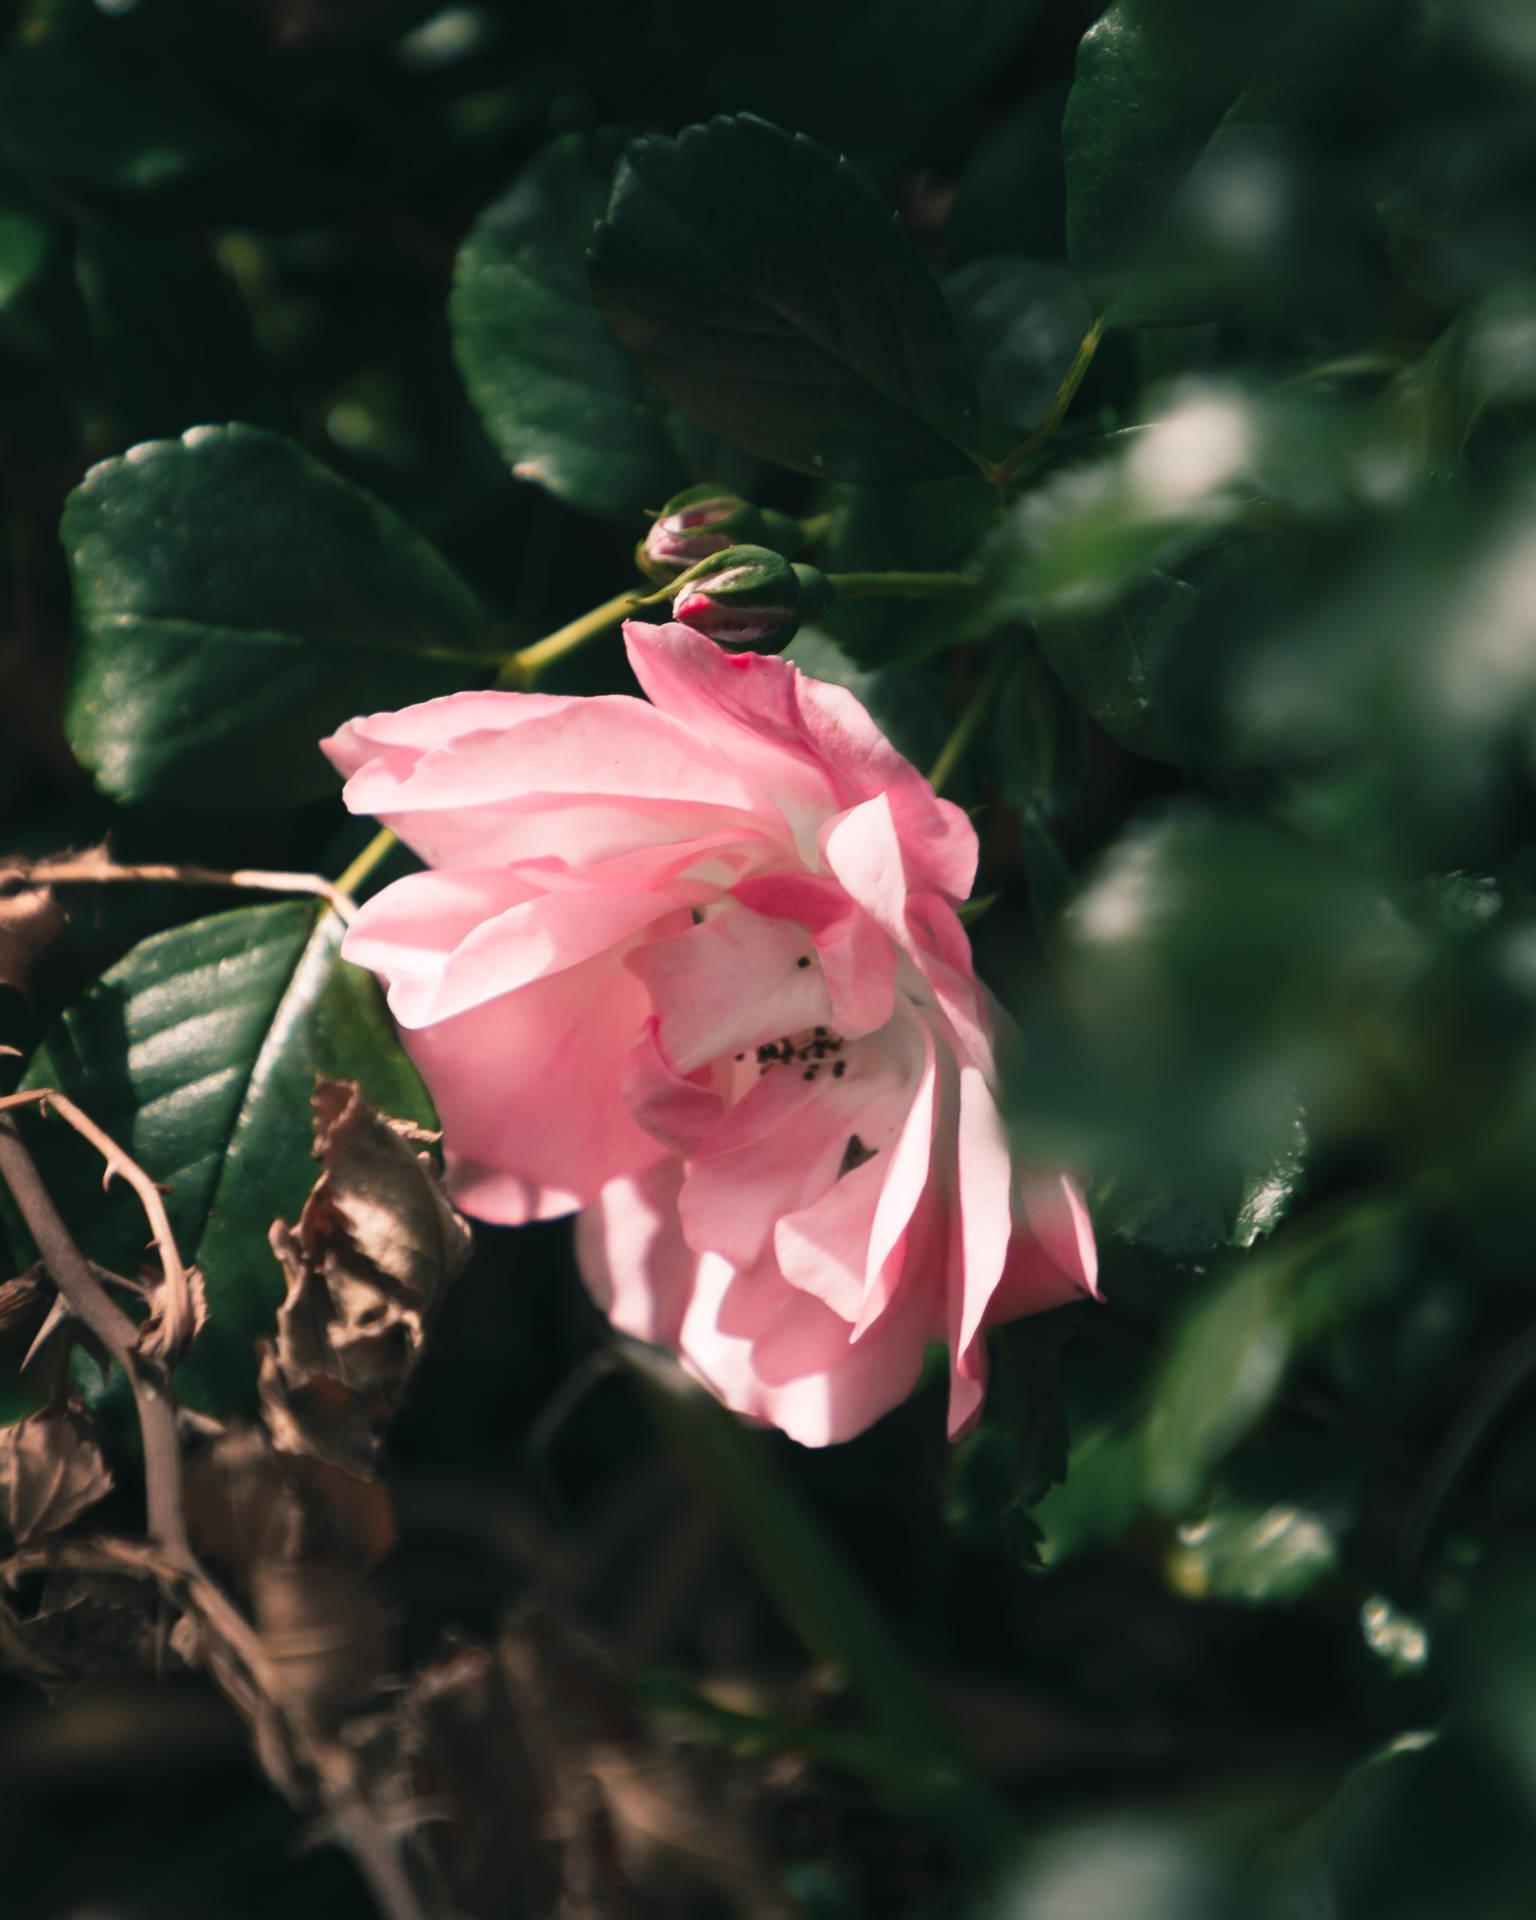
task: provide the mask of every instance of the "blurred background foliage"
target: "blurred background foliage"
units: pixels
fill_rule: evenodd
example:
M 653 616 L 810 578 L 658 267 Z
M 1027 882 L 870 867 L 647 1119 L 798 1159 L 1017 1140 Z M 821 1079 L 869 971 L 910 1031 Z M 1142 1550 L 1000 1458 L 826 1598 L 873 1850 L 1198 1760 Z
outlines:
M 968 601 L 833 606 L 791 656 L 854 689 L 923 766 L 981 691 L 984 708 L 950 784 L 982 834 L 978 961 L 1010 1013 L 1009 1112 L 1022 1159 L 1078 1165 L 1091 1180 L 1108 1300 L 1002 1330 L 983 1424 L 947 1451 L 937 1381 L 859 1441 L 817 1456 L 775 1443 L 778 1468 L 840 1540 L 972 1752 L 1017 1807 L 1022 1850 L 986 1887 L 902 1806 L 901 1756 L 862 1750 L 837 1675 L 807 1660 L 619 1377 L 573 1275 L 565 1227 L 482 1232 L 388 1452 L 403 1538 L 381 1573 L 406 1665 L 538 1592 L 601 1638 L 657 1719 L 705 1753 L 756 1756 L 743 1787 L 766 1836 L 759 1891 L 816 1920 L 911 1914 L 1027 1920 L 1512 1920 L 1536 1907 L 1536 97 L 1536 13 L 1526 0 L 861 0 L 750 13 L 673 4 L 429 5 L 420 0 L 39 0 L 5 6 L 0 77 L 0 850 L 33 857 L 110 836 L 116 857 L 340 872 L 369 832 L 343 815 L 312 741 L 347 714 L 486 680 L 489 662 L 625 588 L 642 513 L 694 478 L 824 522 L 826 569 L 962 568 Z M 216 1413 L 249 1402 L 246 1356 L 282 1293 L 261 1234 L 303 1201 L 313 1068 L 356 1076 L 391 1111 L 423 1111 L 378 1010 L 306 906 L 242 907 L 211 889 L 81 888 L 29 994 L 0 986 L 0 1070 L 66 1088 L 167 1181 L 178 1235 L 208 1270 L 216 1315 L 183 1385 Z M 6 1913 L 138 1920 L 368 1912 L 345 1857 L 315 1849 L 249 1764 L 242 1730 L 206 1687 L 135 1676 L 104 1635 L 92 1678 L 51 1707 L 8 1682 L 0 1818 Z M 136 1215 L 42 1127 L 32 1136 L 63 1207 L 98 1257 L 131 1264 Z M 784 400 L 804 337 L 763 318 L 831 299 L 869 322 L 835 392 Z M 1068 413 L 999 490 L 979 474 L 1039 426 L 1096 318 L 1104 333 Z M 625 688 L 617 641 L 603 638 L 550 673 L 559 692 Z M 721 1885 L 612 1912 L 772 1912 Z M 462 1898 L 473 1913 L 523 1913 L 515 1866 Z M 896 368 L 881 328 L 897 313 L 912 353 Z

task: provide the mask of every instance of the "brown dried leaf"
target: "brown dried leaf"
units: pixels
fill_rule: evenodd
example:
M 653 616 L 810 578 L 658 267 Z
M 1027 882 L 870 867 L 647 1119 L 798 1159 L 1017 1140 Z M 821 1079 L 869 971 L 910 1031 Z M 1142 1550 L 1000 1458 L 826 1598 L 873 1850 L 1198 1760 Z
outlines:
M 314 1099 L 318 1155 L 324 1170 L 305 1203 L 296 1230 L 275 1222 L 270 1242 L 288 1277 L 288 1293 L 279 1311 L 275 1356 L 263 1369 L 263 1410 L 278 1444 L 291 1451 L 309 1452 L 359 1471 L 371 1461 L 374 1438 L 396 1409 L 424 1346 L 427 1327 L 447 1285 L 462 1267 L 472 1250 L 469 1226 L 448 1202 L 429 1159 L 415 1150 L 420 1132 L 376 1114 L 353 1083 L 318 1077 Z
M 0 986 L 11 986 L 26 996 L 35 963 L 64 929 L 66 919 L 48 887 L 31 883 L 20 870 L 0 868 Z
M 397 1708 L 400 1745 L 410 1796 L 431 1811 L 420 1837 L 462 1912 L 473 1920 L 539 1920 L 553 1909 L 560 1887 L 560 1852 L 549 1828 L 541 1791 L 504 1675 L 492 1652 L 482 1646 L 465 1643 L 416 1675 Z
M 163 1663 L 165 1616 L 158 1591 L 152 1583 L 129 1576 L 89 1570 L 52 1573 L 45 1582 L 37 1611 L 29 1617 L 11 1616 L 10 1623 L 25 1652 L 21 1659 L 11 1647 L 9 1663 L 50 1690 L 88 1677 L 157 1671 Z
M 251 1597 L 253 1616 L 277 1678 L 276 1704 L 302 1710 L 320 1724 L 330 1723 L 377 1679 L 387 1661 L 388 1619 L 365 1574 L 394 1542 L 394 1524 L 388 1494 L 377 1482 L 309 1457 L 278 1451 L 264 1432 L 251 1428 L 223 1434 L 185 1463 L 184 1500 L 188 1524 L 200 1552 L 237 1572 Z
M 375 1564 L 394 1544 L 395 1528 L 388 1493 L 377 1482 L 322 1461 L 277 1450 L 259 1429 L 229 1431 L 184 1462 L 184 1503 L 187 1520 L 201 1551 L 241 1573 L 249 1583 L 253 1568 L 263 1564 L 347 1563 L 361 1569 Z
M 37 1535 L 64 1527 L 111 1489 L 114 1480 L 94 1436 L 94 1424 L 76 1407 L 42 1409 L 0 1432 L 0 1496 L 12 1535 L 22 1545 Z
M 564 1901 L 560 1912 L 570 1920 L 622 1912 L 672 1912 L 678 1887 L 708 1888 L 744 1920 L 786 1920 L 792 1910 L 778 1891 L 752 1816 L 762 1797 L 755 1779 L 744 1783 L 741 1766 L 714 1751 L 705 1765 L 657 1734 L 596 1644 L 547 1611 L 530 1610 L 506 1629 L 501 1655 L 551 1807 L 552 1829 L 563 1841 Z M 730 1790 L 741 1783 L 754 1790 L 730 1799 Z

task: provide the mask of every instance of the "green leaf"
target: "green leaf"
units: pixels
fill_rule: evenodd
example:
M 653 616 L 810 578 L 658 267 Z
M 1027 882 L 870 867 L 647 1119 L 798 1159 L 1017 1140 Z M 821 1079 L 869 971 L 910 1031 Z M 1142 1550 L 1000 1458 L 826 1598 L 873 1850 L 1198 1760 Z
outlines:
M 1318 234 L 1300 210 L 1303 191 L 1319 195 L 1304 158 L 1320 90 L 1303 72 L 1321 65 L 1345 37 L 1366 34 L 1371 6 L 1338 9 L 1318 0 L 1236 9 L 1201 0 L 1116 0 L 1082 39 L 1063 124 L 1069 255 L 1114 324 L 1174 325 L 1212 317 L 1293 276 L 1293 263 L 1315 270 Z
M 607 517 L 628 519 L 660 505 L 682 485 L 682 469 L 666 436 L 663 405 L 641 380 L 594 305 L 586 267 L 586 239 L 604 212 L 621 135 L 563 135 L 537 155 L 508 193 L 483 212 L 459 252 L 449 310 L 456 358 L 468 392 L 492 440 L 518 476 L 535 482 L 569 505 Z
M 1148 1495 L 1167 1512 L 1184 1510 L 1199 1493 L 1209 1469 L 1247 1435 L 1273 1404 L 1292 1357 L 1391 1292 L 1405 1272 L 1406 1252 L 1398 1216 L 1381 1208 L 1362 1204 L 1337 1223 L 1249 1257 L 1185 1313 L 1157 1374 L 1145 1427 L 1145 1472 Z
M 40 213 L 15 205 L 0 206 L 0 308 L 6 307 L 30 286 L 46 263 L 50 237 L 48 220 Z
M 966 472 L 977 420 L 972 373 L 937 285 L 891 212 L 855 173 L 813 142 L 745 114 L 686 129 L 675 139 L 649 135 L 630 144 L 620 165 L 607 217 L 594 238 L 592 269 L 599 305 L 646 375 L 688 416 L 766 459 L 825 478 L 863 482 L 914 479 Z
M 237 814 L 299 804 L 337 786 L 316 742 L 358 711 L 393 707 L 462 688 L 497 641 L 488 613 L 440 555 L 381 502 L 350 486 L 276 434 L 233 426 L 193 428 L 178 441 L 150 442 L 92 469 L 66 503 L 61 530 L 74 584 L 77 641 L 65 724 L 72 747 L 106 793 L 122 800 Z
M 979 536 L 996 522 L 998 495 L 977 473 L 968 476 L 878 487 L 839 485 L 826 490 L 827 531 L 814 556 L 818 565 L 828 573 L 897 570 L 959 571 L 967 561 Z M 968 601 L 871 599 L 832 602 L 820 622 L 858 662 L 883 668 L 912 666 L 940 650 L 976 636 Z
M 179 1250 L 206 1275 L 210 1321 L 177 1376 L 182 1396 L 218 1412 L 246 1406 L 255 1398 L 252 1340 L 269 1330 L 284 1284 L 266 1237 L 274 1218 L 294 1220 L 315 1177 L 310 1100 L 316 1072 L 357 1080 L 380 1111 L 430 1125 L 434 1120 L 425 1092 L 401 1050 L 372 977 L 338 958 L 342 923 L 327 909 L 297 902 L 240 909 L 172 929 L 138 944 L 52 1025 L 29 1064 L 23 1085 L 63 1090 L 167 1188 L 166 1205 Z M 102 1194 L 99 1158 L 57 1122 L 28 1123 L 40 1165 L 73 1230 L 93 1259 L 132 1276 L 144 1255 L 147 1234 L 137 1201 L 121 1183 Z
M 943 284 L 962 341 L 976 369 L 981 408 L 985 419 L 1023 435 L 1044 419 L 1094 317 L 1073 273 L 1055 263 L 1006 256 L 976 259 L 948 275 Z

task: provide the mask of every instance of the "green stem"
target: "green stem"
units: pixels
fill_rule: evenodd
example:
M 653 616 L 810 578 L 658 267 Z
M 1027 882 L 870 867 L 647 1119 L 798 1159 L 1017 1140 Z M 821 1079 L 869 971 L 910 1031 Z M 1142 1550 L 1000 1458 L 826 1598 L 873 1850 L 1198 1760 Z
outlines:
M 926 598 L 924 597 L 962 598 L 973 590 L 973 582 L 964 574 L 952 572 L 858 572 L 827 575 L 835 600 L 875 597 Z
M 932 1702 L 904 1652 L 839 1549 L 774 1470 L 759 1438 L 669 1362 L 644 1348 L 626 1348 L 667 1444 L 730 1524 L 745 1556 L 806 1648 L 841 1671 L 877 1735 L 890 1744 L 891 1770 L 886 1796 L 929 1827 L 970 1868 L 983 1871 L 1007 1857 L 1017 1837 L 1013 1812 L 991 1782 L 975 1770 Z
M 637 605 L 638 595 L 634 589 L 629 589 L 534 643 L 508 656 L 503 663 L 497 679 L 498 687 L 527 691 L 533 687 L 541 670 L 552 661 L 575 649 L 586 641 L 621 621 Z
M 963 711 L 930 770 L 928 779 L 935 791 L 940 792 L 948 781 L 983 717 L 992 705 L 1008 662 L 1006 654 L 1000 653 Z
M 397 843 L 396 836 L 388 828 L 381 828 L 336 880 L 337 891 L 349 896 L 354 896 L 358 888 L 388 855 Z
M 831 513 L 823 513 L 804 518 L 800 523 L 801 536 L 806 545 L 814 545 L 826 537 L 831 527 Z
M 1022 444 L 1011 452 L 991 473 L 990 478 L 1001 493 L 1010 485 L 1032 456 L 1050 437 L 1061 423 L 1093 359 L 1105 329 L 1107 314 L 1100 314 L 1093 322 L 1056 394 L 1047 415 Z

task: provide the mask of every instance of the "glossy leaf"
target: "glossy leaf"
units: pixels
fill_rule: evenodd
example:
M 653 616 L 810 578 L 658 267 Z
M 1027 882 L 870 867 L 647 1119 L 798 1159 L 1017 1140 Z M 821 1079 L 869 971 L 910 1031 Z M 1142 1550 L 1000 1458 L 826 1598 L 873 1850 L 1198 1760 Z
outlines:
M 645 508 L 658 508 L 682 483 L 682 469 L 666 436 L 663 404 L 642 380 L 594 306 L 586 265 L 587 238 L 605 210 L 620 135 L 567 135 L 557 139 L 536 156 L 507 194 L 484 211 L 459 251 L 449 311 L 456 359 L 473 403 L 497 448 L 520 478 L 533 481 L 570 505 L 612 518 L 632 518 Z
M 962 340 L 976 369 L 979 395 L 983 416 L 1021 436 L 1042 421 L 1092 322 L 1093 314 L 1072 272 L 1056 263 L 1005 256 L 976 259 L 947 276 L 943 286 Z
M 593 239 L 593 274 L 599 305 L 645 374 L 688 416 L 766 459 L 826 478 L 865 482 L 913 479 L 967 471 L 977 421 L 973 377 L 938 286 L 890 211 L 853 171 L 810 140 L 744 114 L 689 128 L 675 139 L 649 135 L 631 143 L 620 165 L 606 219 Z
M 69 742 L 105 792 L 120 799 L 234 815 L 299 804 L 338 784 L 315 743 L 350 715 L 456 690 L 487 673 L 496 635 L 488 614 L 441 556 L 382 503 L 345 483 L 276 434 L 233 426 L 193 428 L 178 441 L 151 442 L 92 469 L 67 502 L 61 529 L 74 583 L 76 642 L 67 714 Z
M 266 1238 L 274 1218 L 296 1219 L 315 1176 L 311 1103 L 316 1072 L 360 1080 L 366 1096 L 382 1111 L 430 1125 L 431 1105 L 396 1040 L 373 979 L 338 959 L 341 924 L 329 910 L 297 902 L 239 909 L 157 934 L 131 950 L 50 1027 L 28 1067 L 25 1086 L 58 1086 L 167 1187 L 166 1205 L 180 1251 L 205 1274 L 210 1320 L 177 1375 L 181 1392 L 196 1403 L 220 1411 L 251 1404 L 256 1389 L 252 1340 L 270 1331 L 285 1285 Z M 135 1199 L 120 1183 L 104 1196 L 92 1153 L 57 1124 L 32 1121 L 31 1138 L 50 1185 L 71 1195 L 71 1223 L 92 1258 L 131 1275 L 144 1255 L 147 1234 Z

